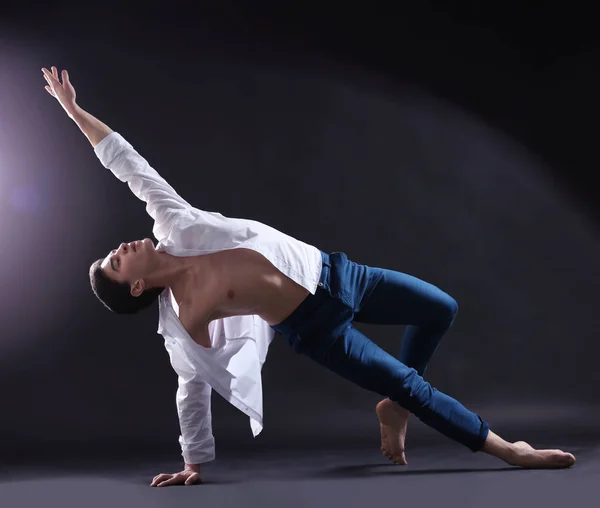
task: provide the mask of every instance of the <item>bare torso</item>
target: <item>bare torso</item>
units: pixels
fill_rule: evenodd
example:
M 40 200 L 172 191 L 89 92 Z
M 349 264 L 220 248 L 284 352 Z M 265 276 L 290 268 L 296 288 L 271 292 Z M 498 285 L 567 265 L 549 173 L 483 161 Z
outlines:
M 257 314 L 270 325 L 279 324 L 289 316 L 309 294 L 309 291 L 279 271 L 272 263 L 259 253 L 249 249 L 237 248 L 188 258 L 192 266 L 191 275 L 180 288 L 171 288 L 177 301 L 184 302 L 199 320 L 208 323 L 213 320 L 232 316 Z

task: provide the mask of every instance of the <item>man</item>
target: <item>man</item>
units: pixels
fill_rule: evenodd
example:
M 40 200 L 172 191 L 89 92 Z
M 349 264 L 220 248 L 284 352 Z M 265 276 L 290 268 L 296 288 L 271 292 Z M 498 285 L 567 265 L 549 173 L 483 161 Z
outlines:
M 186 467 L 180 473 L 156 475 L 151 486 L 200 483 L 200 465 L 214 459 L 214 441 L 211 428 L 210 396 L 213 389 L 250 417 L 254 436 L 262 430 L 262 403 L 261 368 L 276 331 L 296 350 L 360 386 L 386 397 L 375 408 L 380 421 L 382 453 L 396 464 L 406 464 L 404 446 L 408 417 L 411 412 L 429 426 L 475 451 L 484 451 L 510 464 L 530 468 L 564 468 L 575 464 L 575 456 L 560 450 L 536 450 L 524 442 L 508 443 L 489 430 L 488 424 L 457 401 L 431 387 L 422 376 L 444 333 L 450 328 L 458 309 L 456 301 L 438 288 L 403 273 L 354 263 L 342 252 L 329 254 L 253 220 L 229 218 L 192 207 L 142 158 L 124 138 L 78 106 L 75 91 L 64 69 L 61 83 L 56 66 L 50 71 L 43 68 L 47 91 L 55 97 L 91 143 L 102 164 L 128 185 L 136 196 L 147 203 L 147 211 L 154 220 L 153 234 L 160 241 L 156 247 L 150 239 L 122 244 L 90 267 L 90 280 L 97 297 L 113 312 L 134 313 L 158 300 L 160 316 L 158 332 L 163 335 L 173 368 L 178 374 L 177 404 L 181 429 L 180 443 Z M 353 322 L 408 325 L 398 358 L 388 355 L 353 326 Z

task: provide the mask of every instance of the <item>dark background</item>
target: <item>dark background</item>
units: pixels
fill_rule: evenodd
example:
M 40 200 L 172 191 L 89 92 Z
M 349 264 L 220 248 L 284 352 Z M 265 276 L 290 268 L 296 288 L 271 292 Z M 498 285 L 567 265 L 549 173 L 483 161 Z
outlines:
M 573 3 L 556 8 L 515 2 L 462 2 L 364 3 L 357 7 L 332 3 L 235 1 L 190 5 L 172 2 L 138 8 L 125 3 L 9 5 L 0 20 L 0 164 L 2 331 L 0 342 L 0 451 L 7 457 L 44 459 L 80 455 L 141 453 L 177 457 L 179 429 L 175 407 L 176 378 L 158 333 L 156 308 L 132 318 L 111 315 L 94 299 L 87 277 L 89 265 L 122 242 L 150 236 L 152 223 L 139 199 L 99 164 L 88 142 L 46 90 L 40 67 L 68 68 L 80 105 L 123 135 L 195 207 L 262 221 L 325 251 L 344 250 L 354 261 L 406 272 L 436 284 L 459 300 L 460 313 L 427 372 L 428 381 L 488 419 L 493 429 L 512 441 L 546 431 L 557 437 L 598 433 L 599 329 L 597 164 L 599 44 L 592 9 Z M 253 440 L 247 417 L 213 394 L 213 427 L 219 453 L 257 452 L 267 447 L 378 446 L 379 431 L 374 409 L 379 397 L 352 385 L 296 354 L 277 336 L 263 370 L 265 430 Z M 399 351 L 402 327 L 358 326 L 390 353 Z M 407 444 L 435 445 L 447 440 L 412 419 Z

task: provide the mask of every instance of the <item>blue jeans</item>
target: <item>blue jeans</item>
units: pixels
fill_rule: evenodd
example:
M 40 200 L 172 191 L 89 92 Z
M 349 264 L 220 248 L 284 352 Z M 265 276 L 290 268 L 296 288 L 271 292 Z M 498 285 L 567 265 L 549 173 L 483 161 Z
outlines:
M 489 425 L 454 399 L 432 387 L 422 376 L 443 335 L 453 323 L 458 307 L 454 299 L 436 287 L 409 275 L 390 270 L 361 265 L 349 260 L 344 252 L 322 253 L 323 267 L 316 295 L 309 295 L 289 317 L 272 328 L 283 336 L 294 350 L 309 357 L 323 366 L 360 386 L 390 399 L 409 411 L 427 425 L 476 452 L 481 450 L 489 431 Z M 407 325 L 398 358 L 388 354 L 353 326 L 353 322 Z

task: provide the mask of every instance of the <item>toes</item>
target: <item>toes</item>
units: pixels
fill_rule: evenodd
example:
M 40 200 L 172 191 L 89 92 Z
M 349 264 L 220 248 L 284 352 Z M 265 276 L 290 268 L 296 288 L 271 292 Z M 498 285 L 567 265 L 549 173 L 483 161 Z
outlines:
M 404 450 L 396 453 L 392 453 L 382 446 L 380 449 L 383 456 L 392 462 L 397 465 L 407 465 L 407 462 L 405 456 Z
M 404 451 L 401 452 L 396 454 L 390 452 L 385 448 L 381 447 L 381 451 L 384 456 L 395 464 L 404 465 L 408 464 L 407 463 Z
M 395 464 L 406 465 L 407 463 L 404 452 L 402 452 L 398 454 L 394 456 L 393 455 L 393 459 Z

